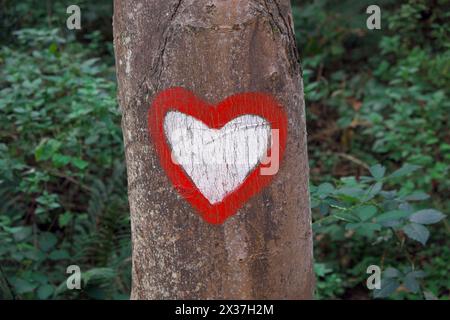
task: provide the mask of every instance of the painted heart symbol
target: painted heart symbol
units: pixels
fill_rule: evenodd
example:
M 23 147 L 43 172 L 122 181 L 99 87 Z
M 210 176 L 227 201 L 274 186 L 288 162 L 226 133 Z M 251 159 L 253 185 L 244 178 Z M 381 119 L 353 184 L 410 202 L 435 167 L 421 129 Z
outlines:
M 243 204 L 269 184 L 277 170 L 284 153 L 287 135 L 287 117 L 281 106 L 268 94 L 254 92 L 237 94 L 229 97 L 216 105 L 211 105 L 201 100 L 188 90 L 178 87 L 164 90 L 156 96 L 148 112 L 148 122 L 150 134 L 157 151 L 162 167 L 176 189 L 201 215 L 207 223 L 218 224 L 223 223 L 227 218 L 236 213 Z M 269 168 L 275 164 L 275 171 Z

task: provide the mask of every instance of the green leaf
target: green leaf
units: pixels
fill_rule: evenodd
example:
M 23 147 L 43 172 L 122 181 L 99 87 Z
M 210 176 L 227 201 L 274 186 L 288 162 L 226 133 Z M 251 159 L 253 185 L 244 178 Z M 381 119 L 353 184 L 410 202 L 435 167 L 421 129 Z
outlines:
M 21 226 L 19 227 L 14 227 L 9 229 L 9 233 L 10 231 L 13 235 L 15 241 L 20 242 L 24 240 L 29 237 L 32 233 L 32 227 L 26 226 Z
M 54 250 L 56 251 L 52 251 L 49 256 L 49 259 L 54 260 L 60 260 L 69 259 L 70 257 L 69 253 L 65 250 Z
M 38 288 L 37 293 L 38 298 L 42 300 L 48 299 L 52 294 L 53 294 L 54 290 L 53 286 L 46 284 L 48 285 L 44 285 Z
M 311 198 L 310 206 L 312 210 L 313 209 L 317 207 L 321 204 L 321 201 L 318 199 Z
M 382 189 L 383 183 L 381 182 L 377 182 L 369 187 L 362 199 L 363 203 L 364 202 L 368 201 L 374 198 Z
M 72 164 L 77 168 L 81 170 L 85 169 L 88 165 L 88 162 L 85 161 L 79 158 L 72 158 L 71 161 Z
M 396 178 L 404 176 L 409 174 L 417 170 L 422 167 L 415 165 L 406 163 L 400 168 L 392 173 L 389 177 L 390 178 Z
M 88 145 L 91 145 L 97 142 L 99 138 L 99 137 L 98 133 L 95 133 L 91 135 L 87 138 L 86 139 L 84 143 Z
M 325 202 L 321 202 L 319 205 L 319 210 L 320 214 L 324 215 L 328 214 L 330 208 L 329 204 Z
M 49 280 L 48 281 L 48 276 L 46 274 L 38 272 L 33 272 L 32 276 L 31 274 L 31 279 L 32 279 L 36 282 L 42 285 L 48 284 Z
M 314 263 L 314 271 L 317 277 L 323 277 L 327 274 L 333 271 L 331 268 L 327 267 L 327 265 L 323 263 Z
M 35 159 L 38 161 L 44 161 L 50 159 L 59 149 L 61 145 L 61 142 L 54 139 L 43 139 L 35 149 Z
M 357 222 L 360 220 L 352 214 L 351 213 L 343 212 L 339 212 L 332 215 L 337 219 L 342 220 L 348 222 Z
M 54 166 L 58 168 L 67 165 L 71 161 L 71 157 L 69 156 L 67 156 L 57 153 L 52 156 L 52 162 Z
M 420 201 L 425 200 L 429 198 L 429 195 L 423 192 L 419 191 L 416 191 L 411 194 L 404 197 L 404 200 L 409 201 Z
M 335 189 L 333 185 L 329 183 L 323 183 L 319 185 L 316 192 L 320 199 L 327 198 L 325 197 L 332 193 L 333 193 Z
M 398 280 L 394 278 L 388 278 L 386 279 L 382 279 L 381 282 L 381 288 L 379 289 L 375 289 L 373 295 L 374 293 L 374 298 L 385 298 L 389 296 L 396 291 L 400 284 Z
M 426 274 L 424 271 L 420 270 L 414 270 L 416 271 L 412 271 L 407 274 L 416 278 L 423 278 L 427 275 Z
M 420 289 L 420 285 L 416 279 L 417 278 L 413 272 L 411 272 L 406 275 L 403 281 L 403 285 L 409 290 L 414 293 L 417 293 Z
M 55 235 L 49 232 L 43 232 L 39 237 L 39 245 L 41 249 L 42 250 L 46 252 L 53 248 L 56 244 L 57 243 L 57 239 Z
M 92 58 L 83 62 L 80 66 L 80 68 L 83 73 L 92 74 L 97 74 L 98 72 L 98 68 L 93 65 L 101 59 L 97 58 Z
M 29 250 L 23 251 L 23 255 L 27 258 L 31 260 L 38 261 L 42 261 L 45 259 L 45 255 L 42 252 L 42 251 L 37 248 L 32 247 Z
M 22 294 L 30 292 L 34 290 L 37 286 L 37 285 L 30 282 L 26 280 L 20 278 L 16 278 L 11 281 L 11 282 L 14 287 L 16 293 L 18 294 Z
M 114 278 L 116 274 L 113 268 L 94 268 L 82 273 L 82 278 L 84 286 L 87 286 L 89 282 L 93 282 L 100 281 L 100 282 Z
M 354 199 L 358 199 L 359 198 L 364 194 L 364 190 L 358 187 L 343 187 L 336 190 L 336 194 L 340 195 L 344 195 L 350 197 Z
M 375 231 L 377 231 L 381 230 L 381 225 L 373 223 L 363 222 L 359 222 L 361 223 L 348 223 L 345 227 L 346 230 L 355 230 L 356 233 L 363 236 L 370 237 L 368 238 L 373 237 Z
M 428 239 L 430 234 L 427 228 L 420 224 L 415 223 L 411 223 L 403 227 L 403 230 L 408 237 L 419 242 L 423 245 L 425 245 Z
M 382 214 L 375 218 L 376 222 L 381 223 L 399 220 L 407 217 L 412 214 L 410 212 L 397 210 L 393 210 Z
M 64 227 L 70 223 L 72 221 L 73 215 L 71 212 L 66 212 L 63 214 L 59 215 L 58 219 L 58 223 L 60 227 Z
M 430 291 L 425 291 L 423 292 L 425 300 L 438 300 L 438 298 Z
M 365 222 L 364 223 L 360 223 L 360 225 L 359 229 L 364 232 L 369 233 L 373 233 L 373 231 L 377 231 L 381 230 L 381 226 L 380 224 Z
M 402 275 L 400 271 L 397 269 L 392 267 L 388 267 L 383 273 L 383 277 L 390 278 L 397 278 L 401 276 Z
M 362 221 L 366 221 L 373 217 L 377 212 L 377 208 L 375 206 L 371 205 L 366 205 L 368 206 L 362 206 L 354 210 L 355 214 L 359 216 L 359 217 Z
M 409 218 L 410 221 L 415 223 L 428 225 L 426 224 L 432 224 L 436 223 L 440 221 L 446 217 L 447 216 L 439 211 L 432 209 L 425 209 L 416 212 L 412 214 Z
M 385 167 L 379 164 L 377 164 L 369 168 L 369 170 L 372 176 L 377 180 L 381 180 L 384 176 L 386 169 Z

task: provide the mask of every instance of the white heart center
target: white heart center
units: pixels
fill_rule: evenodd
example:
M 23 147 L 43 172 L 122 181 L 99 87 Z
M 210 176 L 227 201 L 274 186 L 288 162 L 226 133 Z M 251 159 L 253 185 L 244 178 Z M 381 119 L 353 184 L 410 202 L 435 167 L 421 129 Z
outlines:
M 250 172 L 259 164 L 266 154 L 270 142 L 271 134 L 270 125 L 264 118 L 254 115 L 245 115 L 235 118 L 220 129 L 212 129 L 195 118 L 177 111 L 171 111 L 166 114 L 164 121 L 164 130 L 172 150 L 172 159 L 182 166 L 185 171 L 199 190 L 211 204 L 221 202 L 224 197 L 241 185 Z

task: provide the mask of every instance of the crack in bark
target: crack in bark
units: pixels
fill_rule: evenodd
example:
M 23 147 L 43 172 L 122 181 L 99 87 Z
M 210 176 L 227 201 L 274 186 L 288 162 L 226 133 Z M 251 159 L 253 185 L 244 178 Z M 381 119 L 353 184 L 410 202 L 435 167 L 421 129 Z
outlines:
M 271 11 L 269 7 L 268 2 L 265 0 L 263 0 L 265 9 L 266 9 L 266 12 L 270 17 L 273 23 L 278 29 L 281 34 L 285 34 L 284 33 L 281 27 L 278 23 Z
M 273 0 L 277 8 L 279 16 L 280 16 L 284 24 L 289 38 L 290 38 L 292 45 L 293 48 L 292 49 L 297 62 L 298 62 L 299 58 L 297 47 L 296 40 L 295 36 L 293 32 L 293 27 L 289 19 L 289 23 L 287 22 L 285 17 L 283 15 L 281 10 L 280 5 L 277 0 Z
M 139 84 L 137 89 L 135 98 L 129 103 L 129 105 L 122 109 L 123 114 L 122 121 L 122 128 L 124 128 L 124 120 L 128 109 L 132 109 L 140 104 L 141 97 L 148 96 L 149 93 L 155 93 L 159 91 L 159 81 L 161 77 L 164 66 L 164 56 L 168 41 L 170 37 L 169 31 L 183 1 L 184 0 L 178 0 L 174 6 L 174 10 L 169 18 L 167 23 L 168 25 L 162 33 L 163 41 L 161 41 L 158 50 L 157 58 L 155 63 L 150 67 L 151 72 L 150 76 L 144 76 L 142 80 Z M 149 78 L 151 79 L 155 79 L 154 81 L 150 80 L 153 85 L 151 87 L 148 83 Z M 123 141 L 126 143 L 125 150 L 128 146 L 126 141 Z
M 159 46 L 159 53 L 157 56 L 157 60 L 154 66 L 152 66 L 153 71 L 151 75 L 153 79 L 156 75 L 156 85 L 155 92 L 159 92 L 159 81 L 161 77 L 164 67 L 164 60 L 165 52 L 170 35 L 169 31 L 176 16 L 183 1 L 184 0 L 178 0 L 174 7 L 174 9 L 167 23 L 168 25 L 162 33 L 163 37 L 162 45 Z
M 288 57 L 290 67 L 289 69 L 292 75 L 294 74 L 297 67 L 299 67 L 300 65 L 299 56 L 297 48 L 295 36 L 293 32 L 293 27 L 291 23 L 286 20 L 282 13 L 280 5 L 277 0 L 267 1 L 268 0 L 263 0 L 263 6 L 265 9 L 265 13 L 269 16 L 272 23 L 278 30 L 282 35 L 287 37 L 289 41 L 286 41 L 285 47 L 286 53 Z M 279 19 L 275 17 L 269 5 L 269 3 L 275 6 Z M 279 20 L 283 21 L 281 26 Z M 301 66 L 300 68 L 301 76 L 302 72 Z

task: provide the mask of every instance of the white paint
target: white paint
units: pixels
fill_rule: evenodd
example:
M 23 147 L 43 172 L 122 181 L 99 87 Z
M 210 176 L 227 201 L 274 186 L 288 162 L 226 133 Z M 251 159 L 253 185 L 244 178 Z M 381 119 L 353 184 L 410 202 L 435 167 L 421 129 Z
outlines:
M 168 112 L 164 120 L 164 130 L 172 151 L 172 157 L 180 164 L 199 190 L 211 204 L 218 203 L 228 194 L 237 188 L 265 156 L 270 142 L 271 132 L 270 124 L 262 117 L 254 115 L 246 115 L 235 118 L 220 129 L 211 129 L 202 122 L 188 115 L 178 112 Z

